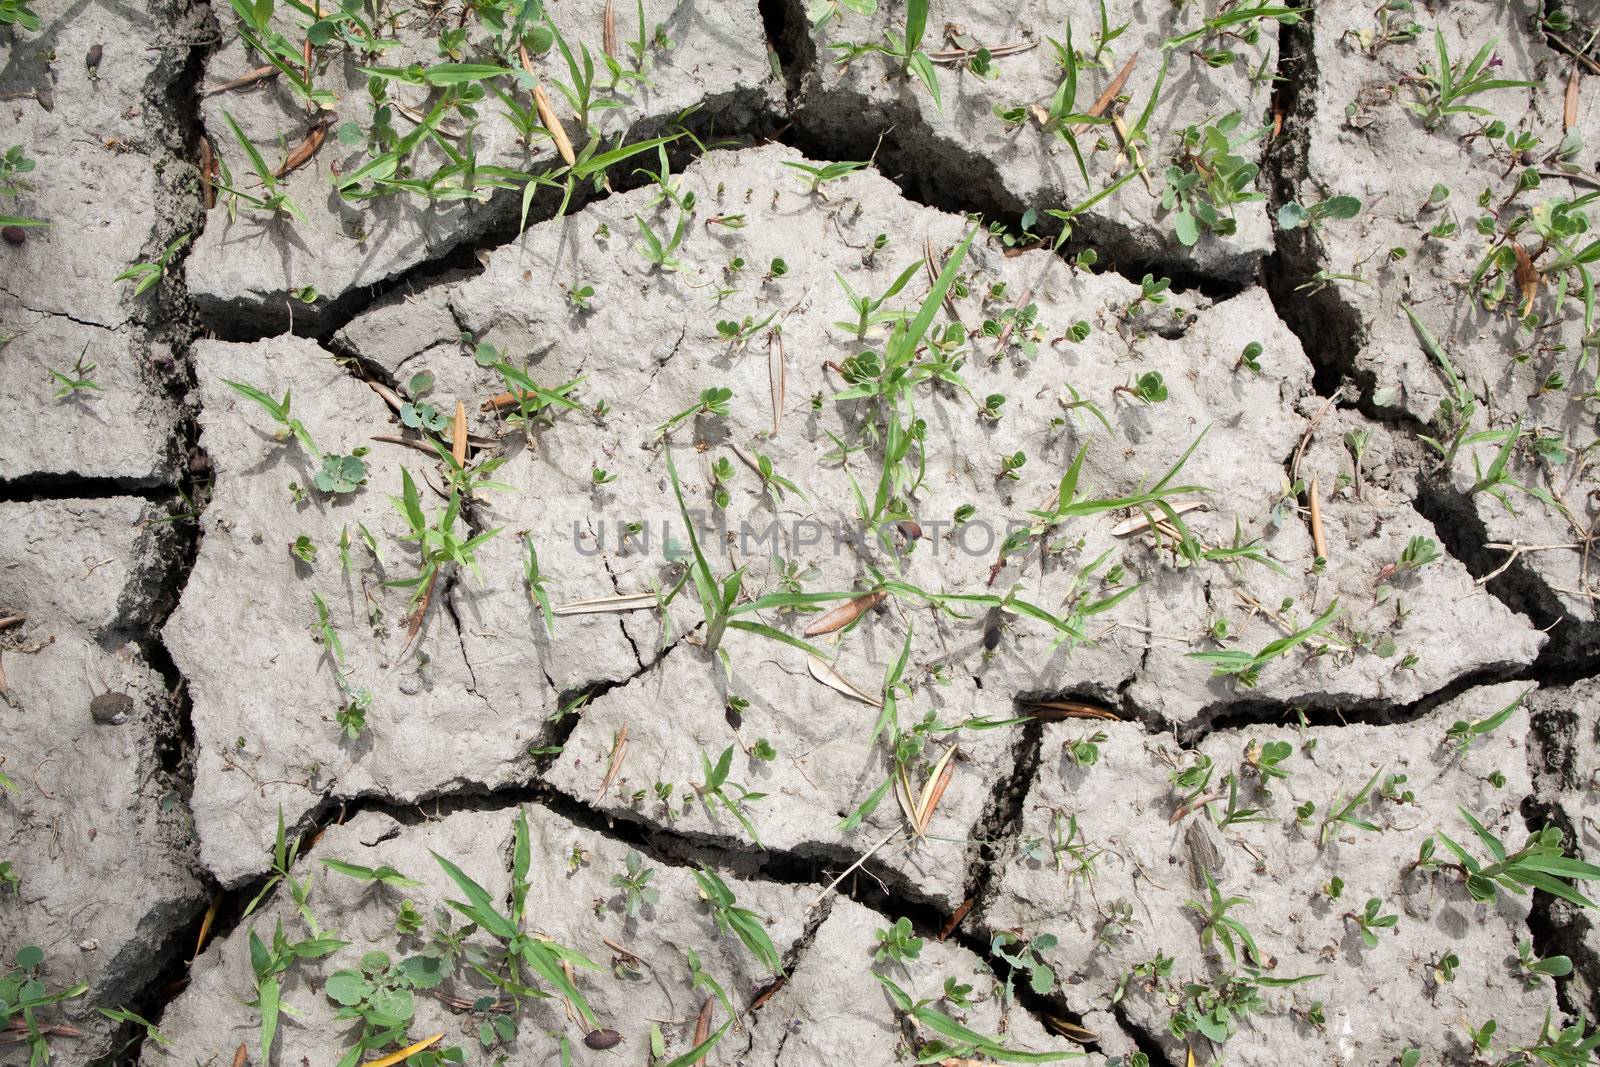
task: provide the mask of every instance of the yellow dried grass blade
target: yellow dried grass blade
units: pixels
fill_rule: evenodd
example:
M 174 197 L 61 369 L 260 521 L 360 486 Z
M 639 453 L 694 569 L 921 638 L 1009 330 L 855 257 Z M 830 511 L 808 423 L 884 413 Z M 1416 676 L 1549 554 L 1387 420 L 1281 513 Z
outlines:
M 920 796 L 916 810 L 916 828 L 919 836 L 924 835 L 935 809 L 947 786 L 953 771 L 952 760 L 956 751 L 956 746 L 951 746 L 936 763 Z
M 194 952 L 194 959 L 197 959 L 200 954 L 212 928 L 222 900 L 222 892 L 217 892 L 213 897 L 202 920 Z M 0 690 L 3 690 L 3 684 L 0 684 Z
M 441 1040 L 446 1034 L 441 1031 L 379 1059 L 367 1062 L 363 1067 L 389 1067 L 402 1062 L 414 1054 L 425 1049 Z
M 903 767 L 897 773 L 894 792 L 911 829 L 920 836 L 914 806 L 911 799 L 910 784 Z

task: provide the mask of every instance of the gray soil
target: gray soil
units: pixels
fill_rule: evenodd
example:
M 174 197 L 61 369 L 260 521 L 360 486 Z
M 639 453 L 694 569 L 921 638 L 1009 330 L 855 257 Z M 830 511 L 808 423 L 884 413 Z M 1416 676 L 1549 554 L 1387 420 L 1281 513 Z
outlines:
M 0 26 L 0 143 L 36 161 L 0 212 L 48 221 L 0 245 L 0 399 L 13 414 L 0 444 L 0 1063 L 357 1065 L 442 1034 L 410 1064 L 965 1064 L 1078 1057 L 1105 1064 L 1590 1064 L 1582 1039 L 1600 1013 L 1600 918 L 1560 892 L 1466 875 L 1559 835 L 1556 876 L 1600 865 L 1600 333 L 1584 306 L 1582 198 L 1600 185 L 1600 65 L 1580 45 L 1599 25 L 1540 22 L 1560 4 L 1339 0 L 1170 44 L 1246 3 L 1108 2 L 1110 40 L 1091 0 L 933 4 L 923 45 L 940 98 L 880 49 L 905 29 L 906 0 L 646 0 L 545 0 L 549 17 L 599 68 L 585 132 L 554 49 L 462 104 L 449 84 L 371 72 L 521 60 L 497 49 L 491 4 L 424 3 L 387 15 L 372 53 L 319 36 L 310 61 L 322 111 L 294 88 L 302 66 L 229 86 L 263 63 L 228 4 L 35 0 L 40 27 Z M 1461 66 L 1491 40 L 1493 88 L 1464 101 L 1486 111 L 1427 116 L 1435 30 Z M 516 129 L 537 80 L 581 155 L 664 140 L 562 190 L 564 155 L 543 126 Z M 1164 189 L 1232 166 L 1240 184 L 1214 227 L 1188 242 Z M 892 405 L 862 384 L 927 301 L 911 378 Z M 740 574 L 734 621 L 723 634 L 697 595 L 690 530 L 716 581 Z M 1051 118 L 1068 22 L 1080 69 L 1071 123 Z M 462 499 L 447 462 L 459 404 L 475 488 Z M 282 2 L 268 22 L 299 57 L 309 16 Z M 416 143 L 398 170 L 372 169 L 382 127 Z M 1237 112 L 1228 161 L 1207 150 L 1205 128 Z M 325 457 L 359 459 L 360 484 L 327 484 Z M 146 292 L 114 277 L 135 263 L 165 263 Z M 238 386 L 290 401 L 293 433 Z M 845 293 L 889 296 L 862 330 Z M 614 9 L 618 80 L 606 74 L 604 15 Z M 946 300 L 928 299 L 942 265 L 960 256 Z M 848 625 L 818 626 L 845 601 L 863 609 Z M 1211 665 L 1261 653 L 1243 675 Z

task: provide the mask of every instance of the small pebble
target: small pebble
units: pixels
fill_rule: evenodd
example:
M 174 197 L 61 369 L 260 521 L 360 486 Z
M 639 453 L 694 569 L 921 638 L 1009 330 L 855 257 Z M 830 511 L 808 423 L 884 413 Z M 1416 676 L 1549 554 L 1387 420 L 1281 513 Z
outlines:
M 134 701 L 127 694 L 107 691 L 93 698 L 90 705 L 91 718 L 97 723 L 105 725 L 121 725 L 128 721 L 134 710 Z

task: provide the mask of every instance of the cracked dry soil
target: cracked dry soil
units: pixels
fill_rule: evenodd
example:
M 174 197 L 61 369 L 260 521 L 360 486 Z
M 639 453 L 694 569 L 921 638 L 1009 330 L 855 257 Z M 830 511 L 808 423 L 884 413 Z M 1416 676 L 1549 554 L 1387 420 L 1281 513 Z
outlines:
M 0 391 L 13 420 L 0 451 L 0 1064 L 978 1064 L 1586 1064 L 1600 1007 L 1600 934 L 1584 884 L 1599 874 L 1600 464 L 1589 238 L 1600 123 L 1594 12 L 1552 0 L 909 3 L 905 0 L 501 0 L 329 3 L 0 1 L 0 201 Z

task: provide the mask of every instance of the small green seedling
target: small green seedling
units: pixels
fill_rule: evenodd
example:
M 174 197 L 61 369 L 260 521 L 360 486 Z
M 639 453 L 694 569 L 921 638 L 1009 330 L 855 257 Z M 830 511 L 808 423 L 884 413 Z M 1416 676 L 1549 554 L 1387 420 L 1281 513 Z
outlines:
M 86 982 L 51 992 L 38 974 L 44 963 L 44 952 L 35 945 L 24 945 L 17 950 L 12 968 L 0 974 L 0 1032 L 5 1032 L 28 1045 L 32 1067 L 43 1067 L 52 1060 L 48 1038 L 56 1029 L 48 1024 L 42 1026 L 37 1016 L 43 1009 L 84 995 L 89 990 Z
M 874 955 L 874 960 L 880 963 L 888 961 L 901 962 L 918 959 L 925 942 L 913 934 L 911 920 L 901 916 L 889 928 L 876 930 L 874 935 L 878 945 Z
M 1199 914 L 1202 920 L 1201 945 L 1208 952 L 1214 952 L 1216 944 L 1220 944 L 1231 962 L 1237 963 L 1240 947 L 1258 967 L 1265 963 L 1248 928 L 1239 920 L 1228 914 L 1233 908 L 1251 903 L 1246 897 L 1224 897 L 1209 873 L 1202 871 L 1208 895 L 1207 901 L 1186 900 L 1185 905 Z
M 701 866 L 694 873 L 702 895 L 713 910 L 718 927 L 725 932 L 732 931 L 768 973 L 784 974 L 781 957 L 757 914 L 746 908 L 736 906 L 736 896 L 723 879 L 707 867 Z
M 1564 851 L 1564 835 L 1559 828 L 1548 826 L 1529 834 L 1522 846 L 1514 851 L 1509 849 L 1464 808 L 1457 808 L 1491 858 L 1491 863 L 1482 863 L 1441 830 L 1437 836 L 1459 860 L 1469 894 L 1479 902 L 1492 903 L 1499 889 L 1524 896 L 1532 889 L 1538 889 L 1584 908 L 1596 908 L 1595 904 L 1577 892 L 1577 882 L 1600 879 L 1600 868 L 1567 856 Z
M 1413 535 L 1408 541 L 1397 562 L 1386 569 L 1389 573 L 1384 576 L 1418 570 L 1443 558 L 1435 540 L 1421 535 Z
M 1381 832 L 1381 827 L 1358 816 L 1357 811 L 1370 800 L 1374 787 L 1383 771 L 1381 766 L 1364 785 L 1346 801 L 1341 794 L 1336 794 L 1325 815 L 1319 833 L 1319 843 L 1325 846 L 1345 827 L 1376 833 Z
M 876 53 L 901 62 L 904 74 L 915 76 L 928 91 L 937 109 L 942 109 L 941 95 L 935 71 L 929 55 L 920 48 L 927 26 L 930 4 L 930 0 L 907 0 L 903 35 L 891 30 L 885 30 L 886 45 L 875 43 L 836 43 L 831 46 L 839 54 L 834 62 L 844 65 L 869 54 Z
M 1055 986 L 1055 973 L 1045 961 L 1045 955 L 1055 949 L 1059 943 L 1055 934 L 1041 933 L 1024 942 L 1021 936 L 1009 931 L 999 931 L 991 938 L 990 953 L 1011 967 L 1004 986 L 1005 998 L 1008 1002 L 1014 1001 L 1014 983 L 1018 972 L 1028 972 L 1029 986 L 1033 993 L 1040 996 L 1048 995 Z M 1011 946 L 1016 946 L 1014 950 L 1008 951 Z
M 1236 111 L 1204 127 L 1190 126 L 1183 132 L 1180 162 L 1167 168 L 1161 202 L 1163 210 L 1172 213 L 1174 235 L 1186 247 L 1193 247 L 1205 231 L 1228 237 L 1238 228 L 1233 213 L 1234 206 L 1264 199 L 1264 194 L 1254 190 L 1260 167 L 1239 152 L 1242 148 L 1267 133 L 1267 126 L 1235 136 L 1243 117 Z
M 394 962 L 384 951 L 370 951 L 361 956 L 358 968 L 341 969 L 328 976 L 323 990 L 328 999 L 339 1005 L 333 1017 L 339 1022 L 360 1021 L 355 1042 L 338 1062 L 337 1067 L 355 1067 L 366 1057 L 395 1045 L 407 1045 L 406 1032 L 415 1018 L 415 993 L 436 990 L 449 976 L 445 961 L 433 954 L 416 954 Z
M 1361 199 L 1351 196 L 1341 195 L 1330 197 L 1312 205 L 1303 205 L 1296 201 L 1291 201 L 1283 205 L 1279 210 L 1277 218 L 1280 227 L 1288 231 L 1304 226 L 1316 231 L 1327 220 L 1348 220 L 1360 212 L 1362 205 Z
M 1345 917 L 1357 923 L 1363 943 L 1369 948 L 1376 948 L 1379 943 L 1378 930 L 1397 927 L 1400 916 L 1393 914 L 1382 914 L 1382 901 L 1375 896 L 1367 901 L 1361 913 L 1346 913 Z
M 1524 939 L 1517 944 L 1519 966 L 1526 984 L 1533 987 L 1545 982 L 1571 975 L 1573 968 L 1573 964 L 1570 958 L 1564 955 L 1554 955 L 1540 958 L 1536 955 L 1531 940 Z
M 314 460 L 321 461 L 322 455 L 302 423 L 290 415 L 292 399 L 291 391 L 286 389 L 282 401 L 274 400 L 270 395 L 247 383 L 224 379 L 224 383 L 239 394 L 255 403 L 281 426 L 275 435 L 281 440 L 292 435 Z
M 815 165 L 784 160 L 784 165 L 806 176 L 811 181 L 806 191 L 813 196 L 821 196 L 821 187 L 826 184 L 838 180 L 855 171 L 868 166 L 867 161 L 836 161 L 821 165 Z
M 180 235 L 167 245 L 154 261 L 135 263 L 117 275 L 113 281 L 134 281 L 133 297 L 138 297 L 160 282 L 172 258 L 192 237 L 188 232 Z
M 1273 660 L 1285 655 L 1325 630 L 1339 613 L 1339 607 L 1336 599 L 1317 619 L 1303 628 L 1269 643 L 1253 654 L 1239 650 L 1224 650 L 1188 653 L 1189 657 L 1212 665 L 1214 676 L 1237 676 L 1241 685 L 1253 689 L 1263 668 Z
M 1151 371 L 1138 376 L 1133 385 L 1119 385 L 1114 388 L 1114 394 L 1126 394 L 1142 404 L 1155 404 L 1163 402 L 1168 398 L 1168 391 L 1161 372 Z
M 230 114 L 224 110 L 224 117 L 262 186 L 260 195 L 248 194 L 239 189 L 224 161 L 217 157 L 222 178 L 215 186 L 227 195 L 230 218 L 235 214 L 238 200 L 275 217 L 281 213 L 303 222 L 306 217 L 283 190 L 273 170 Z
M 262 1062 L 269 1062 L 284 1006 L 281 999 L 284 980 L 291 966 L 298 961 L 320 959 L 333 954 L 349 943 L 318 930 L 313 920 L 310 936 L 297 941 L 291 940 L 285 932 L 281 920 L 275 924 L 270 949 L 252 927 L 248 936 L 249 956 L 256 995 L 248 1006 L 257 1008 L 260 1014 L 259 1039 Z M 301 901 L 303 915 L 309 916 L 309 911 Z
M 50 371 L 51 376 L 60 386 L 53 394 L 53 398 L 58 400 L 73 396 L 79 392 L 98 391 L 103 387 L 93 379 L 97 364 L 84 362 L 89 342 L 86 342 L 76 359 L 74 366 L 67 372 Z
M 655 430 L 657 437 L 664 437 L 685 420 L 702 415 L 713 415 L 726 418 L 730 413 L 729 402 L 734 395 L 732 390 L 725 387 L 712 386 L 701 391 L 697 403 L 672 416 Z
M 35 186 L 21 176 L 33 172 L 36 162 L 25 155 L 21 145 L 13 145 L 0 158 L 0 196 L 14 200 L 20 199 L 23 192 L 31 191 Z M 0 214 L 0 227 L 36 228 L 48 226 L 47 221 L 26 217 Z M 17 0 L 0 0 L 0 23 L 4 23 L 7 10 L 28 10 Z
M 722 639 L 727 629 L 732 628 L 791 645 L 824 659 L 819 651 L 803 640 L 763 623 L 749 621 L 736 616 L 772 609 L 814 607 L 822 604 L 851 598 L 854 593 L 801 593 L 786 590 L 768 594 L 752 601 L 740 602 L 744 567 L 719 581 L 702 551 L 691 514 L 687 506 L 670 448 L 665 453 L 670 480 L 689 541 L 692 556 L 685 575 L 664 599 L 669 604 L 687 583 L 692 583 L 705 621 L 704 646 L 708 652 L 719 653 Z M 684 414 L 692 414 L 698 407 Z
M 388 580 L 385 585 L 413 590 L 412 603 L 426 602 L 443 567 L 452 564 L 467 567 L 476 577 L 478 573 L 476 549 L 499 532 L 499 527 L 463 539 L 456 529 L 461 507 L 460 494 L 452 490 L 445 511 L 430 523 L 422 507 L 420 494 L 408 470 L 402 468 L 402 497 L 390 499 L 408 525 L 409 532 L 400 539 L 417 542 L 420 559 L 418 573 L 414 578 Z
M 545 584 L 545 576 L 541 570 L 537 553 L 531 533 L 525 533 L 523 538 L 525 551 L 524 560 L 524 578 L 527 585 L 530 599 L 537 604 L 549 635 L 554 637 L 554 617 L 552 605 Z
M 528 877 L 532 859 L 527 814 L 519 810 L 514 826 L 512 888 L 509 913 L 500 911 L 493 895 L 448 859 L 434 852 L 434 858 L 467 899 L 446 901 L 452 908 L 501 944 L 498 953 L 472 966 L 479 975 L 502 990 L 517 995 L 549 995 L 532 986 L 533 977 L 541 979 L 576 1010 L 589 1029 L 598 1028 L 598 1022 L 585 997 L 570 975 L 572 966 L 598 970 L 600 966 L 578 951 L 524 931 L 530 885 Z
M 360 881 L 390 888 L 414 888 L 424 885 L 421 881 L 406 876 L 392 866 L 385 864 L 375 868 L 330 858 L 324 858 L 319 861 L 324 868 L 342 874 Z
M 851 306 L 858 316 L 855 323 L 843 321 L 833 323 L 838 328 L 851 331 L 858 341 L 862 340 L 870 329 L 881 324 L 900 322 L 906 315 L 902 312 L 890 312 L 880 313 L 879 309 L 889 300 L 900 293 L 924 265 L 919 261 L 911 264 L 899 275 L 881 295 L 875 298 L 868 294 L 857 294 L 841 274 L 835 273 L 836 281 L 844 291 Z
M 666 272 L 674 272 L 683 268 L 684 264 L 674 256 L 686 233 L 690 216 L 686 213 L 680 213 L 676 226 L 669 238 L 663 239 L 642 216 L 635 216 L 643 243 L 640 250 L 646 261 L 654 269 Z
M 894 982 L 879 973 L 873 976 L 886 988 L 897 1010 L 939 1037 L 925 1044 L 919 1062 L 939 1062 L 954 1057 L 972 1057 L 981 1055 L 1002 1063 L 1049 1063 L 1081 1058 L 1082 1053 L 1071 1051 L 1039 1053 L 1010 1048 L 998 1037 L 984 1035 L 972 1030 L 933 1006 L 939 998 L 914 1000 Z
M 152 1023 L 137 1013 L 125 1008 L 108 1009 L 103 1007 L 96 1007 L 97 1011 L 109 1020 L 122 1024 L 129 1024 L 144 1030 L 144 1040 L 150 1041 L 163 1048 L 170 1046 L 172 1039 L 163 1033 Z
M 756 828 L 744 811 L 742 805 L 762 800 L 767 794 L 751 791 L 740 783 L 728 781 L 735 747 L 730 744 L 719 757 L 716 764 L 712 765 L 705 753 L 701 753 L 703 782 L 693 787 L 708 811 L 713 810 L 713 800 L 736 818 L 758 848 L 764 848 Z M 730 796 L 728 789 L 736 790 L 739 794 L 737 799 Z
M 349 455 L 327 455 L 322 458 L 322 468 L 314 475 L 313 484 L 322 492 L 337 495 L 354 493 L 367 483 L 368 470 L 363 458 L 369 450 L 364 447 L 358 447 Z
M 1257 341 L 1252 341 L 1245 346 L 1234 366 L 1236 372 L 1242 369 L 1247 369 L 1258 376 L 1263 373 L 1260 358 L 1263 352 L 1263 345 Z
M 1520 695 L 1504 708 L 1484 719 L 1458 720 L 1447 730 L 1446 737 L 1448 741 L 1454 743 L 1458 756 L 1468 752 L 1477 740 L 1491 733 L 1502 725 L 1515 713 L 1532 690 L 1528 690 Z
M 1492 76 L 1492 54 L 1499 39 L 1492 39 L 1481 47 L 1471 60 L 1452 62 L 1442 31 L 1436 29 L 1434 36 L 1436 63 L 1423 80 L 1427 90 L 1424 100 L 1411 104 L 1412 111 L 1423 119 L 1424 127 L 1430 130 L 1436 129 L 1448 115 L 1457 114 L 1490 115 L 1489 109 L 1464 102 L 1471 97 L 1495 89 L 1534 87 L 1534 82 L 1496 78 Z
M 793 492 L 802 499 L 806 499 L 805 495 L 792 481 L 776 473 L 771 459 L 762 452 L 754 452 L 758 473 L 764 492 L 770 493 L 777 501 L 784 499 L 786 492 Z
M 644 907 L 655 905 L 659 899 L 659 891 L 650 884 L 655 875 L 654 869 L 645 867 L 642 855 L 631 848 L 624 860 L 624 872 L 613 876 L 611 882 L 612 887 L 622 890 L 624 897 L 624 912 L 627 918 L 637 918 Z

